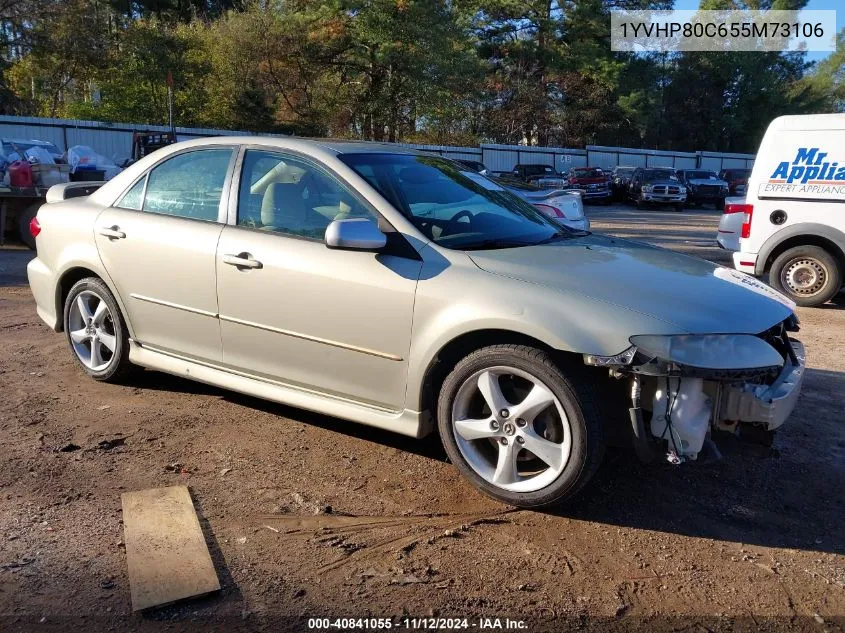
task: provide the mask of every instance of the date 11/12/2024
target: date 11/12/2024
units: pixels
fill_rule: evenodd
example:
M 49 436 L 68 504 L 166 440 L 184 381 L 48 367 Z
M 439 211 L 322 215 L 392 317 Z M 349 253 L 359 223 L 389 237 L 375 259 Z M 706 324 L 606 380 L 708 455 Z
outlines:
M 527 624 L 524 620 L 498 617 L 458 618 L 428 617 L 419 618 L 403 617 L 398 619 L 382 618 L 309 618 L 307 624 L 308 630 L 386 630 L 393 629 L 420 630 L 509 630 L 518 631 L 527 629 Z

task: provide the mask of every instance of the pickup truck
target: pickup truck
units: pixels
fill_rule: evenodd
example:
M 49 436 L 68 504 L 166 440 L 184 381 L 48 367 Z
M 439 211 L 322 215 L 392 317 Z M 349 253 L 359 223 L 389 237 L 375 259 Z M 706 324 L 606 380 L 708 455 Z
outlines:
M 552 166 L 536 164 L 517 164 L 510 173 L 510 177 L 525 182 L 533 184 L 542 188 L 563 188 L 567 186 L 568 182 L 565 176 L 556 172 Z
M 576 167 L 569 170 L 568 179 L 570 188 L 581 191 L 584 197 L 585 201 L 599 201 L 609 205 L 612 201 L 612 194 L 609 174 L 600 168 L 592 167 Z

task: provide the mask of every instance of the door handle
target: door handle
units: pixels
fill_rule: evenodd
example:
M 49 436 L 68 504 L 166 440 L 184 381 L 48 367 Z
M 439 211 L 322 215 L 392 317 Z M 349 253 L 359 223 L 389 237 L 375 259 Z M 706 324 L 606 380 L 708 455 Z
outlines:
M 120 231 L 118 226 L 113 226 L 111 227 L 101 227 L 99 230 L 100 235 L 106 236 L 111 239 L 122 239 L 126 238 L 125 232 Z
M 236 255 L 228 254 L 223 254 L 222 259 L 223 263 L 234 266 L 238 268 L 261 269 L 263 265 L 260 261 L 253 259 L 249 253 L 240 253 Z

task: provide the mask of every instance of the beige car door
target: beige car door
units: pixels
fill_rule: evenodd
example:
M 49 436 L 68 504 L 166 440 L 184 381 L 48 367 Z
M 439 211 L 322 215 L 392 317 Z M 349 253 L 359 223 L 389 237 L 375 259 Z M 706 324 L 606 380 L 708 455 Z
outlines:
M 231 368 L 303 388 L 393 410 L 402 409 L 404 402 L 414 297 L 421 266 L 420 259 L 367 252 L 328 249 L 322 240 L 326 228 L 335 217 L 376 217 L 366 204 L 324 169 L 306 159 L 276 152 L 250 149 L 244 153 L 238 198 L 237 225 L 224 227 L 217 251 L 218 296 L 224 363 Z
M 233 148 L 216 146 L 180 153 L 158 164 L 133 185 L 115 205 L 99 215 L 95 227 L 95 238 L 101 259 L 126 309 L 135 339 L 145 345 L 199 359 L 219 362 L 222 358 L 219 322 L 217 316 L 215 254 L 227 209 L 225 204 L 235 152 Z

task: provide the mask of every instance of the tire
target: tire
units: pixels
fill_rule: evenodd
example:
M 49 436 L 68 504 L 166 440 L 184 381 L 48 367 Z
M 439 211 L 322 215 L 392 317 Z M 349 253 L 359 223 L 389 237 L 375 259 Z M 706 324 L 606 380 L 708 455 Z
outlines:
M 31 219 L 35 217 L 40 206 L 40 203 L 36 203 L 21 210 L 18 220 L 18 232 L 20 240 L 28 247 L 33 250 L 37 249 L 35 239 L 30 233 L 29 226 Z
M 601 462 L 605 447 L 599 410 L 600 402 L 598 384 L 583 377 L 576 367 L 563 369 L 545 351 L 525 346 L 508 344 L 485 347 L 470 354 L 458 363 L 444 381 L 439 395 L 437 416 L 439 433 L 447 454 L 459 471 L 485 494 L 508 505 L 524 508 L 541 508 L 559 504 L 574 497 L 592 477 Z M 538 397 L 530 401 L 540 403 L 535 407 L 521 408 L 529 402 L 527 393 L 539 385 Z M 491 385 L 486 392 L 496 390 L 500 399 L 490 398 L 481 391 L 481 384 Z M 494 413 L 489 403 L 491 399 L 507 409 Z M 534 447 L 546 457 L 541 459 L 529 451 Z M 513 464 L 512 468 L 503 468 L 502 464 Z
M 674 207 L 675 211 L 678 212 L 683 212 L 684 210 L 684 204 L 680 203 L 681 204 L 675 204 Z
M 70 349 L 75 359 L 86 374 L 96 380 L 106 382 L 119 382 L 128 376 L 132 368 L 129 359 L 129 339 L 127 327 L 112 293 L 101 279 L 94 277 L 89 277 L 76 282 L 69 292 L 63 309 L 63 324 Z M 87 309 L 83 315 L 80 299 Z M 100 303 L 105 304 L 104 313 L 100 312 Z M 109 349 L 109 340 L 114 350 Z M 92 353 L 96 347 L 97 354 Z
M 817 246 L 807 245 L 790 248 L 779 255 L 774 261 L 769 272 L 769 284 L 786 295 L 799 306 L 810 307 L 822 305 L 834 297 L 843 288 L 842 270 L 837 259 L 824 249 Z
M 714 207 L 716 210 L 720 210 L 720 211 L 724 209 L 725 201 L 726 200 L 722 199 L 715 202 L 714 203 Z

